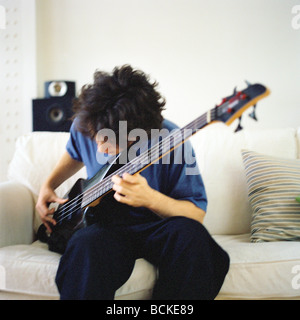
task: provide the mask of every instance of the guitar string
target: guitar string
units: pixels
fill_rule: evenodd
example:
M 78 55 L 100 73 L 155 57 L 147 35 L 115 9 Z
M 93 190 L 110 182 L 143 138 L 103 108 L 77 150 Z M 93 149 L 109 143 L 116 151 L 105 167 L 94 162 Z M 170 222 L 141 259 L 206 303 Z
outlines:
M 175 142 L 175 135 L 169 135 L 160 142 L 150 149 L 146 151 L 139 156 L 134 159 L 130 162 L 114 172 L 103 180 L 93 186 L 83 193 L 78 195 L 70 201 L 60 207 L 58 212 L 64 210 L 69 207 L 71 207 L 58 218 L 62 218 L 57 221 L 58 223 L 68 217 L 72 212 L 78 208 L 82 207 L 82 202 L 76 203 L 80 200 L 85 196 L 92 193 L 89 197 L 93 196 L 94 192 L 94 189 L 98 189 L 99 185 L 102 185 L 100 190 L 104 190 L 105 188 L 109 187 L 107 191 L 111 189 L 112 182 L 111 181 L 111 177 L 116 174 L 124 172 L 124 168 L 127 169 L 126 166 L 127 166 L 129 170 L 135 168 L 134 162 L 138 161 L 146 157 L 148 158 L 149 150 L 151 154 L 156 148 L 160 148 L 158 150 L 162 147 L 164 143 L 169 143 L 167 138 L 173 137 Z M 187 129 L 197 130 L 193 134 L 209 123 L 215 120 L 213 116 L 216 115 L 217 109 L 223 109 L 229 105 L 230 101 L 228 100 L 222 104 L 217 106 L 209 111 L 210 114 L 209 121 L 205 124 L 199 127 L 198 122 L 202 121 L 203 119 L 208 120 L 208 112 L 197 118 L 187 125 L 181 129 L 179 129 L 176 133 L 180 134 L 181 138 L 181 132 Z M 98 198 L 106 192 L 101 193 L 100 191 L 99 197 L 98 196 L 88 203 L 87 205 L 93 201 Z M 174 141 L 174 145 L 175 149 L 177 146 Z M 195 128 L 194 124 L 197 124 L 196 128 Z M 186 138 L 186 140 L 191 137 L 190 136 Z M 159 159 L 157 159 L 153 162 L 155 162 Z M 181 143 L 179 141 L 178 145 Z M 71 210 L 70 214 L 68 212 Z M 142 161 L 139 162 L 142 163 Z
M 174 138 L 174 146 L 175 146 L 183 140 L 177 141 L 175 140 L 182 137 L 182 133 L 184 129 L 187 129 L 187 126 L 182 129 L 177 130 L 175 134 L 172 134 L 166 137 L 158 143 L 157 143 L 152 147 L 144 152 L 140 155 L 135 158 L 130 162 L 124 165 L 130 169 L 136 169 L 136 165 L 144 164 L 146 165 L 151 163 L 151 161 L 148 161 L 150 154 L 150 158 L 152 159 L 154 154 L 161 149 L 164 150 L 163 148 L 170 144 L 170 138 Z M 84 194 L 86 196 L 87 193 L 91 193 L 88 191 L 94 191 L 90 189 L 98 189 L 99 184 L 102 184 L 103 189 L 108 186 L 111 182 L 109 178 L 119 172 L 124 171 L 124 167 L 121 167 L 121 168 L 117 170 L 103 180 L 86 191 Z M 104 183 L 105 180 L 108 180 L 107 183 Z M 148 160 L 146 162 L 142 161 L 144 160 Z M 158 160 L 157 158 L 156 160 L 152 162 L 154 162 Z M 190 123 L 188 126 L 192 125 Z
M 101 181 L 102 183 L 101 188 L 95 193 L 99 193 L 99 197 L 104 194 L 105 192 L 102 190 L 109 191 L 111 188 L 112 183 L 111 180 L 111 176 L 114 175 L 118 174 L 118 171 L 115 171 L 112 175 L 108 176 L 105 181 Z M 145 156 L 148 160 L 148 155 L 147 154 L 138 159 L 142 160 L 136 164 L 130 164 L 130 166 L 120 168 L 123 169 L 120 171 L 130 173 L 133 168 L 135 173 L 136 172 L 141 168 L 135 166 L 140 164 L 145 160 Z M 95 185 L 93 189 L 93 190 L 88 190 L 89 192 L 89 196 L 86 196 L 86 191 L 84 194 L 81 198 L 85 197 L 85 202 L 90 203 L 91 203 L 90 198 L 92 194 L 94 200 L 95 199 L 99 198 L 95 194 L 94 190 L 95 190 L 97 186 Z M 153 153 L 157 151 L 159 152 L 164 148 L 165 144 L 160 144 L 155 147 L 156 148 L 151 149 L 150 158 L 151 156 L 151 152 L 153 156 Z M 76 203 L 74 207 L 73 203 L 71 208 L 68 208 L 73 211 L 81 206 L 82 206 L 82 203 Z M 61 215 L 59 220 L 57 221 L 59 222 L 68 216 L 69 211 L 65 211 L 63 215 Z M 178 142 L 175 135 L 172 136 L 175 141 L 175 145 L 179 144 L 181 142 L 181 138 Z M 145 166 L 152 162 L 146 161 Z M 77 202 L 80 200 L 78 196 L 77 198 Z M 169 143 L 168 140 L 167 143 Z
M 98 189 L 100 183 L 102 191 L 103 190 L 113 183 L 111 183 L 111 177 L 119 173 L 125 169 L 129 170 L 134 169 L 136 165 L 135 162 L 141 163 L 146 158 L 148 158 L 149 152 L 153 153 L 164 147 L 167 142 L 169 145 L 169 139 L 172 137 L 174 140 L 174 145 L 176 146 L 175 139 L 182 137 L 181 132 L 185 129 L 191 128 L 189 129 L 199 130 L 198 125 L 195 129 L 194 125 L 205 117 L 207 118 L 207 113 L 206 113 L 195 120 L 182 129 L 177 131 L 174 135 L 168 136 L 162 140 L 150 149 L 146 151 L 142 154 L 134 159 L 129 163 L 117 170 L 100 182 L 96 184 L 89 189 L 85 192 L 77 196 L 69 202 L 62 206 L 59 211 L 66 210 L 59 218 L 56 223 L 58 223 L 66 218 L 70 215 L 69 211 L 72 210 L 72 212 L 83 205 L 81 203 L 78 204 L 79 199 L 84 197 L 87 198 L 91 195 L 87 196 L 85 195 L 89 194 L 94 193 L 94 189 Z M 210 112 L 212 117 L 214 109 L 213 108 Z M 179 143 L 182 141 L 178 141 L 178 145 Z M 106 191 L 108 191 L 112 188 L 110 188 Z
M 161 141 L 148 150 L 144 152 L 139 156 L 134 159 L 130 162 L 114 172 L 103 180 L 90 188 L 85 192 L 77 196 L 69 202 L 59 208 L 58 215 L 60 211 L 64 210 L 63 214 L 60 215 L 57 223 L 61 222 L 63 220 L 68 217 L 73 212 L 81 207 L 83 203 L 78 203 L 83 197 L 88 198 L 95 194 L 95 189 L 99 191 L 99 184 L 101 184 L 101 188 L 100 191 L 102 191 L 109 187 L 109 188 L 106 192 L 111 189 L 109 186 L 112 184 L 111 179 L 112 176 L 124 171 L 124 167 L 128 170 L 135 169 L 136 165 L 141 163 L 149 157 L 149 153 L 152 154 L 155 152 L 158 152 L 171 142 L 169 142 L 170 138 L 174 138 L 174 147 L 183 140 L 176 142 L 176 139 L 182 138 L 182 132 L 186 129 L 199 130 L 199 122 L 207 118 L 207 113 L 206 113 L 193 121 L 183 128 L 178 130 L 174 135 L 170 135 L 161 140 Z M 210 113 L 210 118 L 213 119 L 213 113 L 216 109 L 213 109 L 209 111 Z M 149 164 L 148 161 L 145 165 Z M 195 124 L 197 124 L 196 129 Z M 69 213 L 71 209 L 71 213 Z
M 136 158 L 129 163 L 124 165 L 124 166 L 114 172 L 99 183 L 95 185 L 80 195 L 76 196 L 78 202 L 79 198 L 85 198 L 87 203 L 91 203 L 90 198 L 97 199 L 99 195 L 95 196 L 96 193 L 103 194 L 111 189 L 112 182 L 111 181 L 111 177 L 120 173 L 126 172 L 130 173 L 131 170 L 138 171 L 137 165 L 140 165 L 144 160 L 148 160 L 150 156 L 157 152 L 161 151 L 167 142 L 169 145 L 169 138 L 172 136 L 168 136 L 166 140 L 160 142 L 152 147 L 151 150 L 147 150 L 146 152 L 137 157 L 139 161 L 137 162 Z M 73 211 L 79 207 L 84 206 L 81 201 L 79 204 L 75 202 L 75 206 L 72 206 L 69 211 L 71 210 Z M 69 216 L 69 213 L 67 216 L 68 211 L 66 211 L 57 222 L 59 222 Z M 178 137 L 176 135 L 172 135 L 175 142 Z M 146 161 L 145 166 L 152 162 Z M 101 187 L 98 189 L 100 183 Z M 173 143 L 176 144 L 176 142 Z

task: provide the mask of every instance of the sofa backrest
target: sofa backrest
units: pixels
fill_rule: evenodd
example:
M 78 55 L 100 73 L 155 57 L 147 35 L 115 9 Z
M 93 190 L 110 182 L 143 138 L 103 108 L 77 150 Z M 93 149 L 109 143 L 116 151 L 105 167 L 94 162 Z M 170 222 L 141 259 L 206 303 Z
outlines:
M 195 135 L 191 140 L 196 153 L 199 166 L 206 188 L 208 199 L 208 208 L 204 223 L 208 230 L 213 234 L 241 234 L 250 232 L 251 208 L 248 199 L 248 194 L 245 173 L 240 150 L 245 149 L 250 150 L 273 156 L 294 159 L 298 157 L 298 149 L 297 132 L 294 128 L 280 129 L 265 129 L 259 130 L 255 129 L 245 129 L 236 133 L 233 132 L 233 128 L 220 123 L 216 123 L 205 128 Z
M 291 128 L 287 129 L 253 130 L 245 130 L 238 133 L 233 133 L 232 128 L 221 124 L 216 124 L 206 127 L 190 139 L 196 152 L 197 159 L 207 192 L 208 200 L 208 209 L 204 224 L 212 234 L 238 234 L 250 232 L 251 209 L 248 201 L 246 181 L 241 155 L 241 149 L 246 149 L 271 155 L 289 158 L 297 158 L 298 151 L 297 131 Z M 9 180 L 14 180 L 20 182 L 30 189 L 36 202 L 42 183 L 52 170 L 64 151 L 70 133 L 34 132 L 17 139 L 15 153 L 9 167 L 8 176 Z M 86 178 L 85 168 L 61 185 L 57 190 L 58 196 L 64 196 L 80 176 Z M 40 225 L 40 221 L 36 215 L 35 229 Z M 300 137 L 300 129 L 298 133 Z

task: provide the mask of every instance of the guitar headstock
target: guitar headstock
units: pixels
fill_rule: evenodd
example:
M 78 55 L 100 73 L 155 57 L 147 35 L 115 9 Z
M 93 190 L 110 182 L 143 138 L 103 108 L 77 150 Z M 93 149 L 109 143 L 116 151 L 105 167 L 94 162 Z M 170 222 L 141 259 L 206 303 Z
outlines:
M 222 99 L 222 102 L 216 106 L 215 111 L 215 121 L 220 121 L 230 125 L 234 120 L 239 119 L 241 120 L 242 115 L 249 107 L 253 106 L 253 111 L 248 115 L 255 120 L 257 120 L 255 111 L 257 102 L 270 94 L 269 89 L 264 86 L 260 84 L 252 84 L 247 83 L 247 88 L 241 91 L 236 91 L 236 87 L 232 95 Z M 239 121 L 239 124 L 236 130 L 237 131 L 241 130 L 242 128 Z

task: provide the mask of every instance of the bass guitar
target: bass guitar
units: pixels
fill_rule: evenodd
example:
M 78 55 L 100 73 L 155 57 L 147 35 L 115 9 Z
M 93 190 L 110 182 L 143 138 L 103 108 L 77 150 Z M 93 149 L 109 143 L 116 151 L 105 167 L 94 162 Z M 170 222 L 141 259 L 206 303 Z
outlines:
M 253 106 L 253 111 L 248 115 L 256 121 L 256 105 L 258 101 L 270 94 L 269 89 L 260 84 L 252 84 L 247 83 L 248 86 L 242 91 L 235 90 L 230 96 L 223 98 L 221 103 L 199 117 L 178 131 L 169 135 L 140 154 L 130 161 L 122 165 L 115 163 L 108 164 L 101 169 L 94 177 L 88 180 L 82 179 L 78 180 L 67 195 L 68 201 L 64 205 L 59 205 L 53 216 L 56 223 L 52 228 L 52 232 L 48 234 L 43 223 L 39 228 L 37 234 L 37 238 L 42 241 L 48 243 L 49 250 L 60 253 L 64 252 L 68 241 L 74 232 L 95 222 L 92 208 L 98 205 L 112 190 L 113 184 L 111 180 L 113 175 L 121 175 L 126 172 L 130 174 L 134 174 L 140 172 L 160 159 L 182 144 L 193 135 L 206 126 L 215 122 L 220 121 L 230 125 L 234 120 L 240 119 L 236 131 L 242 130 L 241 121 L 242 115 L 248 108 Z

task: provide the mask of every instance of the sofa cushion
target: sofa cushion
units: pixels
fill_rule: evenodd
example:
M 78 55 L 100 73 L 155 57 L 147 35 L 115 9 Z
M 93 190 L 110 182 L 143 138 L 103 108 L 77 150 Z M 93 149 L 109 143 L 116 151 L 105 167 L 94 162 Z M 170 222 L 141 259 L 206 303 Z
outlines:
M 247 178 L 249 198 L 253 211 L 251 226 L 251 242 L 287 240 L 296 241 L 300 241 L 300 205 L 295 198 L 300 195 L 300 160 L 296 159 L 294 160 L 268 156 L 251 151 L 244 150 L 242 153 Z
M 230 268 L 217 299 L 275 299 L 290 298 L 299 299 L 300 295 L 299 282 L 300 268 L 300 242 L 292 242 L 284 241 L 274 242 L 254 243 L 250 242 L 250 234 L 245 234 L 241 235 L 218 235 L 214 236 L 215 240 L 227 251 L 230 257 Z
M 236 234 L 249 233 L 252 212 L 248 197 L 246 178 L 241 153 L 241 149 L 247 149 L 275 156 L 280 156 L 284 154 L 286 158 L 296 159 L 298 152 L 297 147 L 296 130 L 291 128 L 283 129 L 245 129 L 237 133 L 233 133 L 233 128 L 220 123 L 215 123 L 203 129 L 192 138 L 192 143 L 196 153 L 200 169 L 206 189 L 208 198 L 208 203 L 207 212 L 204 223 L 208 230 L 213 234 Z
M 49 251 L 44 243 L 37 241 L 30 245 L 16 245 L 5 247 L 0 249 L 0 291 L 15 292 L 33 295 L 38 295 L 47 298 L 59 298 L 59 296 L 55 282 L 55 277 L 60 257 L 59 254 Z M 116 291 L 115 299 L 125 299 L 128 297 L 134 299 L 147 299 L 151 297 L 152 289 L 156 280 L 156 269 L 150 263 L 143 259 L 137 259 L 132 274 L 126 283 Z

